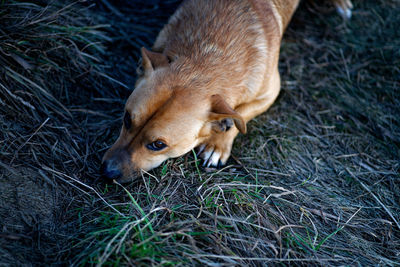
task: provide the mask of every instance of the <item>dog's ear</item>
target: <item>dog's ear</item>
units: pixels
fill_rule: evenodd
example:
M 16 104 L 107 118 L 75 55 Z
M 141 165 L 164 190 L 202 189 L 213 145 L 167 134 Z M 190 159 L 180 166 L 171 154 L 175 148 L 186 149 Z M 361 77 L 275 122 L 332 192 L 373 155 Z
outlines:
M 231 119 L 240 132 L 244 134 L 246 133 L 246 124 L 243 119 L 241 115 L 231 108 L 225 100 L 218 94 L 211 96 L 211 104 L 210 121 L 218 124 L 221 131 L 228 130 L 225 124 Z M 213 127 L 214 130 L 218 130 L 218 128 Z
M 169 62 L 168 58 L 164 54 L 151 51 L 148 50 L 144 47 L 141 48 L 142 58 L 142 66 L 144 71 L 146 72 L 151 71 L 159 67 L 166 66 L 170 63 Z

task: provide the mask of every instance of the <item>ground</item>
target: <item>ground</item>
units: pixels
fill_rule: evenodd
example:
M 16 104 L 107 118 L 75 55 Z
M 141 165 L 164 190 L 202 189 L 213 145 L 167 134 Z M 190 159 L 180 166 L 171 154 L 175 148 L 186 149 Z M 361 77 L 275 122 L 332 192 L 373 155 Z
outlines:
M 280 68 L 283 90 L 271 109 L 248 124 L 248 134 L 237 137 L 229 164 L 221 169 L 204 169 L 193 153 L 168 161 L 150 173 L 144 173 L 141 180 L 126 185 L 102 184 L 98 171 L 101 157 L 118 135 L 124 103 L 133 88 L 140 46 L 150 47 L 159 31 L 180 1 L 102 1 L 93 2 L 37 1 L 7 1 L 0 3 L 0 174 L 0 265 L 80 265 L 89 264 L 120 265 L 248 265 L 255 266 L 272 264 L 291 265 L 399 265 L 400 252 L 400 99 L 400 4 L 396 1 L 356 1 L 351 21 L 343 21 L 329 4 L 317 5 L 317 1 L 303 1 L 289 26 L 281 45 Z

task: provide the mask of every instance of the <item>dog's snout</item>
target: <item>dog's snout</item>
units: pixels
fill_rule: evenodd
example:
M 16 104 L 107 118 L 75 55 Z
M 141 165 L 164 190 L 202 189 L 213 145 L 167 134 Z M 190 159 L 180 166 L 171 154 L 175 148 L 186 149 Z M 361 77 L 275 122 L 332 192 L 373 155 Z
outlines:
M 102 163 L 101 168 L 101 170 L 100 171 L 103 177 L 108 180 L 118 179 L 118 178 L 122 177 L 122 173 L 119 169 L 118 167 L 113 160 L 106 160 Z

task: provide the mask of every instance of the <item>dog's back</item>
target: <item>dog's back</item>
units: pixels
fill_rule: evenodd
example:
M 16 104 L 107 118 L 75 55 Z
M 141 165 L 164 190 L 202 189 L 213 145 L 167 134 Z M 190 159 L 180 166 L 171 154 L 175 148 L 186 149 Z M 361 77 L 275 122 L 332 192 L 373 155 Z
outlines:
M 170 58 L 179 62 L 176 67 L 180 68 L 179 72 L 188 82 L 193 81 L 207 83 L 217 83 L 216 88 L 212 86 L 205 86 L 205 88 L 213 88 L 218 93 L 224 93 L 224 89 L 237 90 L 237 96 L 247 100 L 256 97 L 266 71 L 276 67 L 281 36 L 292 14 L 280 15 L 290 9 L 291 14 L 297 5 L 297 0 L 287 0 L 278 4 L 268 0 L 254 0 L 250 1 L 234 0 L 190 0 L 183 3 L 179 10 L 172 16 L 169 22 L 160 33 L 153 47 L 154 51 L 161 52 Z M 240 105 L 240 99 L 229 101 L 233 106 Z M 221 88 L 222 92 L 217 89 Z

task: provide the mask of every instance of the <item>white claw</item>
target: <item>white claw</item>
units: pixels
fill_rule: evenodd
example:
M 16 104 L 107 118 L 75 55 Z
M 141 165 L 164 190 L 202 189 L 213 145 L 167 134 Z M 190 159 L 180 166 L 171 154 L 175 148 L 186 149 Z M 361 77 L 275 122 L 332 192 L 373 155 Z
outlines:
M 203 144 L 199 146 L 198 149 L 197 156 L 199 156 L 203 151 L 206 145 L 204 144 Z
M 208 163 L 207 167 L 213 166 L 216 167 L 218 166 L 218 162 L 220 158 L 221 154 L 217 152 L 214 151 L 214 152 L 210 158 Z
M 210 151 L 206 151 L 204 152 L 202 157 L 204 161 L 203 166 L 207 166 L 206 165 L 209 159 L 212 155 L 213 154 L 213 150 L 208 150 Z
M 346 19 L 350 19 L 352 16 L 352 12 L 350 8 L 346 8 L 344 9 L 341 7 L 337 7 L 337 11 L 342 17 Z

